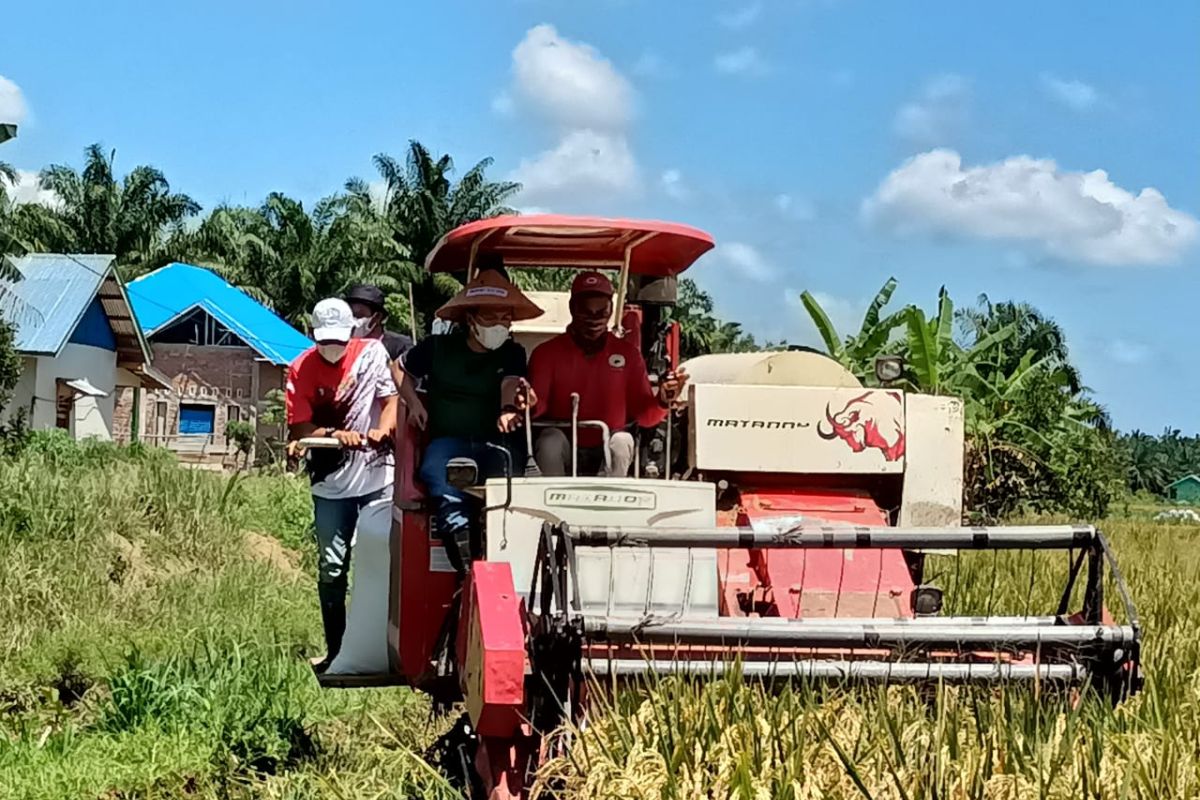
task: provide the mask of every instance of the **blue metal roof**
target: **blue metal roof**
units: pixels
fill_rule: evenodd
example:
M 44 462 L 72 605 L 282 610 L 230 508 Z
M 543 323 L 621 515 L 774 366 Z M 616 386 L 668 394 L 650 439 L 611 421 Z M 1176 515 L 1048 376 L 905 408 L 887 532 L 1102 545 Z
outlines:
M 276 365 L 286 366 L 314 343 L 270 310 L 210 270 L 185 263 L 173 263 L 127 283 L 126 288 L 136 315 L 146 337 L 151 338 L 155 332 L 195 308 L 200 308 L 238 336 L 261 356 Z
M 56 355 L 69 338 L 110 273 L 114 257 L 110 255 L 31 254 L 11 260 L 22 277 L 14 282 L 0 277 L 0 314 L 16 327 L 16 349 L 20 352 L 39 355 Z

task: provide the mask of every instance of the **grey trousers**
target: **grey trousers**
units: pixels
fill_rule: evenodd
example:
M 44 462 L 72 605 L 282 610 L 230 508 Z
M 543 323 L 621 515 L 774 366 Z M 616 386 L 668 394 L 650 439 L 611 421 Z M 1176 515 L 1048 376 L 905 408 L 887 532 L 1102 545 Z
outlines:
M 610 436 L 609 443 L 610 471 L 605 470 L 603 447 L 578 448 L 578 474 L 588 476 L 625 477 L 630 474 L 635 454 L 635 445 L 633 437 L 629 432 L 620 431 Z M 535 458 L 539 468 L 544 475 L 554 477 L 571 475 L 571 444 L 568 431 L 557 428 L 544 428 L 538 435 L 535 444 Z

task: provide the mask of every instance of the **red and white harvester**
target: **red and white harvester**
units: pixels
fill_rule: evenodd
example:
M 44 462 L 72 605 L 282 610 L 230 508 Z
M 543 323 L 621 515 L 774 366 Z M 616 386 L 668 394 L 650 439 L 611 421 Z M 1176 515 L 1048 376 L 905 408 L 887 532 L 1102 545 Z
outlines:
M 481 501 L 483 539 L 470 572 L 459 576 L 430 527 L 430 505 L 414 477 L 420 457 L 420 433 L 408 429 L 397 435 L 395 500 L 364 513 L 357 534 L 349 624 L 342 653 L 319 679 L 329 686 L 410 685 L 446 704 L 463 703 L 477 783 L 490 798 L 523 797 L 546 748 L 544 735 L 565 721 L 581 723 L 587 714 L 586 687 L 652 672 L 714 675 L 735 667 L 749 679 L 861 682 L 1088 684 L 1117 700 L 1140 687 L 1138 619 L 1105 538 L 1091 525 L 962 527 L 963 407 L 957 398 L 907 393 L 887 386 L 902 364 L 885 358 L 877 366 L 880 388 L 868 388 L 835 361 L 811 350 L 790 351 L 701 356 L 683 364 L 690 376 L 685 405 L 656 431 L 642 431 L 635 475 L 625 478 L 509 476 L 469 488 Z M 446 234 L 425 262 L 430 271 L 470 272 L 481 253 L 499 254 L 508 268 L 611 269 L 616 279 L 614 326 L 619 335 L 638 337 L 654 377 L 679 366 L 679 328 L 665 313 L 675 298 L 677 277 L 715 244 L 709 234 L 681 224 L 541 215 L 501 217 L 468 224 Z M 964 616 L 944 615 L 942 589 L 924 582 L 926 556 L 982 550 L 1063 550 L 1064 585 L 1057 608 Z M 514 327 L 514 336 L 528 346 L 564 327 L 563 298 L 542 295 L 545 317 Z M 1118 593 L 1123 620 L 1117 625 L 1103 602 L 1106 586 Z M 451 464 L 458 485 L 475 484 L 473 464 Z M 557 422 L 573 429 L 603 424 L 577 419 Z

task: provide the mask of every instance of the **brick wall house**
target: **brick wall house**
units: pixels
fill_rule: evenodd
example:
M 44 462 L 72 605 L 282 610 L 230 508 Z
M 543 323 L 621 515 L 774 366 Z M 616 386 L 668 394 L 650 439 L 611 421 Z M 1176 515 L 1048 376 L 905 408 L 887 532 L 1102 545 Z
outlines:
M 172 264 L 129 283 L 129 293 L 159 371 L 170 378 L 171 388 L 154 391 L 124 391 L 117 397 L 113 426 L 127 438 L 170 448 L 186 461 L 213 468 L 234 467 L 242 457 L 226 433 L 229 421 L 249 422 L 258 432 L 250 461 L 261 460 L 277 449 L 283 438 L 282 424 L 262 422 L 273 390 L 283 390 L 288 364 L 312 342 L 254 299 L 206 269 L 184 264 Z
M 254 451 L 249 456 L 251 463 L 269 455 L 269 449 L 282 438 L 282 426 L 259 424 L 259 418 L 267 408 L 271 389 L 283 389 L 287 368 L 265 362 L 252 348 L 241 346 L 208 346 L 152 342 L 151 347 L 157 369 L 170 378 L 173 388 L 138 392 L 129 389 L 119 393 L 114 412 L 114 429 L 129 432 L 128 438 L 176 450 L 181 457 L 204 464 L 234 467 L 241 457 L 236 446 L 225 434 L 227 423 L 234 420 L 248 422 L 257 428 L 258 436 Z M 137 416 L 138 432 L 133 435 L 135 401 L 139 403 Z M 212 428 L 192 433 L 195 428 Z

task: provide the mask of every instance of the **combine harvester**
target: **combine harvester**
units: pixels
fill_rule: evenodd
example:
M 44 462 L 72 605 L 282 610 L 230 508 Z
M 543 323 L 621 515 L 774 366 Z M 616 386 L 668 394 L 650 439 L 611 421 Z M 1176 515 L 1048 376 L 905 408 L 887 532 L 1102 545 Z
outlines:
M 465 579 L 456 574 L 431 527 L 426 500 L 414 480 L 421 441 L 414 429 L 399 437 L 390 535 L 382 508 L 359 524 L 349 625 L 342 654 L 319 679 L 328 686 L 411 685 L 443 704 L 464 702 L 469 723 L 459 728 L 471 745 L 478 782 L 489 798 L 523 797 L 548 747 L 543 735 L 565 721 L 582 722 L 590 677 L 606 681 L 649 672 L 719 674 L 732 667 L 751 678 L 910 683 L 1032 683 L 1066 687 L 1088 684 L 1117 700 L 1140 688 L 1138 619 L 1104 537 L 1090 525 L 961 527 L 963 414 L 959 399 L 886 389 L 903 365 L 891 358 L 876 365 L 881 388 L 868 388 L 832 359 L 812 351 L 793 351 L 703 356 L 683 364 L 691 376 L 684 410 L 642 437 L 636 475 L 628 478 L 526 477 L 514 474 L 475 486 L 476 465 L 452 462 L 452 478 L 481 498 L 485 532 L 479 557 Z M 560 267 L 616 271 L 615 319 L 623 336 L 637 336 L 654 373 L 678 367 L 679 329 L 663 315 L 675 298 L 677 276 L 714 245 L 707 233 L 680 224 L 531 215 L 470 223 L 446 235 L 426 260 L 430 271 L 468 271 L 480 253 L 497 253 L 512 268 Z M 1064 582 L 1058 607 L 1014 616 L 944 616 L 941 589 L 922 581 L 927 552 L 1064 550 Z M 566 323 L 561 311 L 513 329 L 518 341 L 542 338 Z M 1103 602 L 1106 585 L 1116 587 L 1126 620 L 1116 625 Z M 545 309 L 562 299 L 538 296 Z

